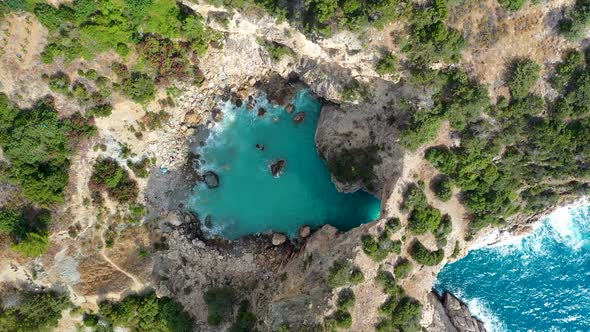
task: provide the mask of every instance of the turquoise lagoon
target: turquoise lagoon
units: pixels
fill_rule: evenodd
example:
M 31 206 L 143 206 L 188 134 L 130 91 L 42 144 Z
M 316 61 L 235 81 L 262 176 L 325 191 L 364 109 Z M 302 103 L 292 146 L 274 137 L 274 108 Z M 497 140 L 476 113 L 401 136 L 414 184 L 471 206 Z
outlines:
M 449 290 L 467 303 L 471 311 L 485 322 L 487 331 L 590 331 L 590 206 L 580 207 L 560 208 L 540 222 L 539 226 L 532 234 L 508 243 L 480 249 L 470 252 L 465 258 L 444 267 L 440 273 L 435 287 L 440 291 Z
M 224 120 L 213 128 L 204 146 L 195 151 L 201 156 L 201 171 L 213 170 L 220 176 L 220 187 L 210 190 L 202 183 L 198 184 L 189 202 L 189 208 L 198 214 L 202 221 L 207 216 L 211 216 L 213 232 L 231 240 L 244 235 L 272 231 L 286 232 L 293 237 L 301 225 L 319 226 L 325 224 L 330 224 L 342 230 L 347 230 L 378 218 L 380 211 L 380 201 L 370 194 L 363 192 L 348 194 L 339 193 L 331 181 L 330 174 L 325 164 L 318 155 L 314 138 L 321 107 L 321 103 L 305 90 L 298 93 L 293 101 L 297 112 L 304 111 L 306 115 L 304 122 L 296 125 L 292 119 L 293 114 L 288 114 L 283 107 L 272 106 L 265 98 L 258 98 L 255 109 L 248 111 L 245 105 L 239 107 L 229 104 L 224 108 Z M 286 160 L 286 165 L 281 175 L 277 177 L 272 176 L 268 165 L 279 159 Z M 258 117 L 258 110 L 262 106 L 266 111 L 265 116 Z M 257 148 L 257 144 L 264 146 L 264 150 Z

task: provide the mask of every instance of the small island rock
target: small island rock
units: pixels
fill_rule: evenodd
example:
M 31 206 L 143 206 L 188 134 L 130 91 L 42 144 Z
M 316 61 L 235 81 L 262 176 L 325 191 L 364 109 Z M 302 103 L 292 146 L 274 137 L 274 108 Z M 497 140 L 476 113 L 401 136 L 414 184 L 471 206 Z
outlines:
M 208 171 L 203 174 L 203 180 L 207 186 L 208 188 L 213 189 L 219 187 L 220 184 L 219 180 L 219 176 L 214 172 L 212 171 Z
M 303 122 L 306 116 L 306 113 L 304 112 L 299 112 L 294 115 L 293 120 L 295 124 L 299 124 Z
M 270 169 L 271 173 L 274 177 L 276 177 L 280 176 L 286 164 L 286 161 L 282 159 L 280 159 L 270 165 Z
M 286 112 L 289 114 L 293 113 L 295 111 L 295 107 L 292 103 L 288 104 L 285 108 Z
M 285 243 L 287 240 L 287 238 L 285 234 L 279 233 L 273 233 L 272 240 L 272 245 L 277 246 L 278 246 Z

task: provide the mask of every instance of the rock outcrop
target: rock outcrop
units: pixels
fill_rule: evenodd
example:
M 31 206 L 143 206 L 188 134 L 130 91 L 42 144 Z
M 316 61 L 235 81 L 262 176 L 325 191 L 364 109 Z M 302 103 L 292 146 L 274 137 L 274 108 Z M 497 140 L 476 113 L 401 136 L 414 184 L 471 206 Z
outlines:
M 208 171 L 203 174 L 203 180 L 209 189 L 213 189 L 219 187 L 220 184 L 219 177 L 215 172 L 211 171 Z
M 271 173 L 273 177 L 279 177 L 282 173 L 286 165 L 286 161 L 282 159 L 280 159 L 274 162 L 269 166 L 270 168 Z
M 433 331 L 464 332 L 486 332 L 483 322 L 478 319 L 471 314 L 466 304 L 462 302 L 455 296 L 448 292 L 444 292 L 441 297 L 433 291 L 428 295 L 427 300 L 432 309 L 432 321 L 429 329 Z

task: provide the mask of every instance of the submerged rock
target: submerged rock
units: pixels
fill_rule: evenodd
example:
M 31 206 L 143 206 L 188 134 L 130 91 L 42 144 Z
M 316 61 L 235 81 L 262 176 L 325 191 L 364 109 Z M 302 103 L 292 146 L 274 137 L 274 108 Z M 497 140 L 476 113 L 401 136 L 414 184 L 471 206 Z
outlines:
M 286 164 L 286 161 L 282 159 L 280 159 L 270 165 L 270 169 L 271 173 L 274 177 L 276 177 L 280 176 Z
M 265 108 L 261 107 L 262 108 L 259 108 L 258 112 L 257 116 L 258 114 L 258 117 L 263 117 L 266 113 L 267 112 Z
M 273 233 L 272 240 L 272 245 L 277 246 L 284 244 L 287 240 L 287 236 L 285 234 L 279 233 Z
M 211 171 L 208 171 L 203 174 L 203 180 L 207 186 L 208 188 L 213 189 L 219 187 L 220 183 L 219 181 L 219 177 L 215 172 Z
M 265 150 L 265 146 L 262 144 L 256 144 L 256 148 L 261 151 L 264 151 Z
M 295 124 L 299 124 L 301 123 L 305 120 L 306 114 L 305 112 L 299 112 L 294 115 L 293 120 Z

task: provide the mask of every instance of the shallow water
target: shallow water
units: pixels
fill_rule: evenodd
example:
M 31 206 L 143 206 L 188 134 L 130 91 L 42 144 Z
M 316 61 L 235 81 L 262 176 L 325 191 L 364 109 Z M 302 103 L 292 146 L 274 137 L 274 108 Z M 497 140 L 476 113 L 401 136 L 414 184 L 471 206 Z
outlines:
M 485 322 L 488 331 L 590 331 L 590 206 L 576 208 L 560 208 L 542 221 L 540 227 L 532 234 L 513 243 L 480 249 L 473 251 L 466 257 L 452 264 L 445 266 L 439 275 L 436 287 L 439 291 L 449 290 L 457 295 L 467 303 L 473 313 Z
M 208 215 L 212 216 L 213 231 L 227 238 L 233 239 L 245 235 L 273 230 L 295 235 L 300 225 L 318 226 L 329 223 L 344 231 L 378 218 L 380 210 L 380 201 L 373 196 L 363 192 L 348 194 L 339 193 L 331 181 L 328 169 L 317 153 L 314 137 L 321 105 L 308 91 L 301 91 L 292 103 L 297 107 L 295 112 L 306 111 L 306 117 L 302 124 L 295 124 L 292 119 L 293 114 L 288 114 L 283 107 L 274 107 L 264 98 L 258 100 L 254 110 L 247 111 L 244 105 L 240 108 L 228 104 L 224 110 L 224 119 L 220 126 L 215 127 L 204 146 L 197 151 L 201 156 L 203 171 L 212 170 L 219 174 L 221 187 L 209 190 L 203 183 L 199 184 L 189 202 L 189 207 L 203 219 Z M 273 177 L 268 166 L 278 159 L 286 160 L 286 165 L 280 177 Z M 262 117 L 257 116 L 259 106 L 265 108 L 266 114 Z M 264 152 L 257 149 L 256 144 L 264 145 Z

